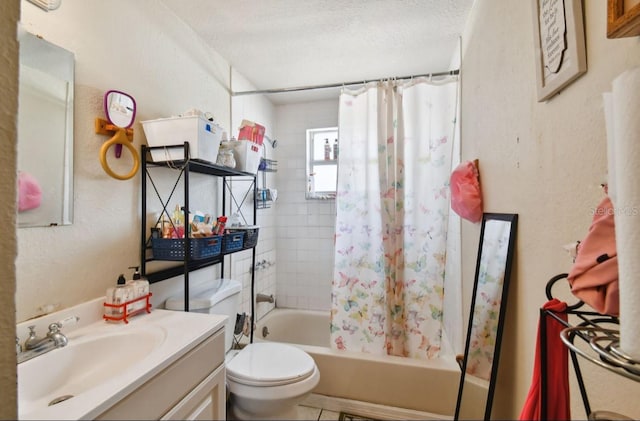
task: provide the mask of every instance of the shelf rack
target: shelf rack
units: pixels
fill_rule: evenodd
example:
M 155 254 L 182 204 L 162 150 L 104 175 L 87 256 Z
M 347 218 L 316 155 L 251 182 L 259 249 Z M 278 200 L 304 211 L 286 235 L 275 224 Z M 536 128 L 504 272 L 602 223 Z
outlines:
M 571 323 L 563 319 L 560 314 L 550 310 L 541 309 L 540 338 L 541 360 L 542 369 L 541 376 L 541 414 L 543 418 L 547 412 L 547 387 L 548 383 L 546 368 L 548 359 L 546 337 L 546 318 L 551 317 L 566 328 L 562 330 L 561 339 L 568 349 L 586 414 L 591 414 L 592 412 L 578 357 L 619 375 L 640 382 L 640 365 L 632 360 L 618 349 L 619 341 L 619 318 L 595 312 L 583 310 L 584 302 L 580 301 L 572 305 L 568 305 L 564 314 L 574 316 L 578 323 Z M 549 300 L 554 299 L 552 289 L 557 282 L 568 277 L 566 272 L 552 277 L 546 284 L 546 295 Z
M 271 190 L 267 188 L 266 173 L 273 173 L 277 172 L 277 160 L 269 159 L 262 157 L 258 170 L 261 174 L 262 183 L 262 188 L 257 189 L 256 203 L 257 209 L 266 209 L 270 208 L 273 201 Z
M 142 188 L 141 213 L 142 217 L 141 224 L 140 267 L 141 275 L 153 283 L 184 274 L 184 281 L 185 311 L 189 311 L 189 272 L 218 264 L 221 264 L 221 274 L 224 274 L 224 256 L 238 252 L 243 250 L 234 251 L 229 253 L 223 252 L 214 257 L 198 260 L 190 260 L 189 242 L 184 240 L 184 260 L 182 264 L 151 272 L 147 272 L 147 262 L 156 260 L 148 255 L 151 248 L 151 237 L 147 231 L 147 205 L 148 183 L 150 183 L 162 206 L 162 213 L 169 217 L 167 206 L 171 200 L 181 180 L 184 186 L 184 214 L 189 216 L 189 177 L 191 172 L 222 178 L 222 215 L 225 215 L 228 194 L 239 213 L 251 190 L 255 198 L 257 193 L 256 175 L 211 163 L 189 158 L 189 141 L 181 144 L 153 147 L 141 145 Z M 178 172 L 175 184 L 164 201 L 149 171 L 152 167 L 161 167 Z M 148 159 L 150 151 L 156 149 L 168 149 L 171 148 L 183 148 L 185 160 L 154 162 Z M 248 181 L 249 186 L 245 195 L 239 202 L 234 196 L 229 183 L 230 179 Z M 253 225 L 256 225 L 256 201 L 253 200 Z M 255 267 L 255 260 L 256 254 L 254 245 L 252 249 L 252 268 Z M 185 238 L 189 238 L 189 224 L 185 224 Z M 252 270 L 251 277 L 252 290 L 255 280 L 255 271 Z

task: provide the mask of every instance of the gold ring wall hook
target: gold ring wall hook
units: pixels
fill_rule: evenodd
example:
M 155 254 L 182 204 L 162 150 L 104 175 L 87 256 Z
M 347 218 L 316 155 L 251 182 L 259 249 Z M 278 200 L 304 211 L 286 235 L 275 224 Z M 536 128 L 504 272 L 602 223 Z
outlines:
M 121 180 L 126 180 L 132 178 L 138 171 L 140 164 L 140 159 L 138 154 L 132 143 L 133 137 L 133 130 L 123 128 L 110 124 L 105 120 L 96 117 L 95 127 L 96 125 L 96 133 L 103 134 L 109 134 L 113 133 L 113 136 L 106 142 L 102 146 L 100 150 L 100 163 L 105 172 L 112 177 Z M 133 159 L 133 166 L 131 171 L 125 175 L 121 175 L 114 172 L 109 166 L 107 160 L 107 153 L 110 148 L 116 144 L 120 144 L 130 151 Z

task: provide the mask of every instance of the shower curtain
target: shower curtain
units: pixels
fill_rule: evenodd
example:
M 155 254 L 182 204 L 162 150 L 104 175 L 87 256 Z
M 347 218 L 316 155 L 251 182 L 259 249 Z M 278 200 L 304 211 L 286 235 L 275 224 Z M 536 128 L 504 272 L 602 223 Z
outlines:
M 331 343 L 334 348 L 377 354 L 385 354 L 422 359 L 433 358 L 439 354 L 442 332 L 442 309 L 447 227 L 449 207 L 448 182 L 451 170 L 451 154 L 456 121 L 457 77 L 449 77 L 444 80 L 415 79 L 403 84 L 393 80 L 369 84 L 359 91 L 343 91 L 340 97 L 339 116 L 340 159 L 338 165 L 338 182 L 336 200 L 335 262 L 331 299 Z

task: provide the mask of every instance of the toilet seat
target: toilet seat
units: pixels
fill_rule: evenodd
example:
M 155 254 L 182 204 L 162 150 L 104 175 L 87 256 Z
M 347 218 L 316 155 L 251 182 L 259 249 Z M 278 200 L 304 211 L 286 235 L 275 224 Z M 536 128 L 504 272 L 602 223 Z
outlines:
M 227 378 L 232 381 L 249 386 L 256 386 L 261 387 L 286 385 L 299 382 L 313 375 L 316 370 L 315 362 L 308 354 L 295 346 L 278 343 L 261 342 L 249 344 L 236 355 L 226 366 Z

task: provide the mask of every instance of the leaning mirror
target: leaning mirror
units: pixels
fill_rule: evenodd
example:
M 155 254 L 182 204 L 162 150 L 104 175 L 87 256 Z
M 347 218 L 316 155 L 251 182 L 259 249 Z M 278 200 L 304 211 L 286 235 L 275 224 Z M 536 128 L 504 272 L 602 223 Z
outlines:
M 20 28 L 18 32 L 19 50 L 18 165 L 18 227 L 27 227 L 70 225 L 73 220 L 73 110 L 74 88 L 74 54 Z
M 517 214 L 506 214 L 484 213 L 482 222 L 469 320 L 464 356 L 462 362 L 462 371 L 454 419 L 490 419 L 493 396 L 496 380 L 510 275 L 514 251 L 517 223 Z

